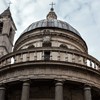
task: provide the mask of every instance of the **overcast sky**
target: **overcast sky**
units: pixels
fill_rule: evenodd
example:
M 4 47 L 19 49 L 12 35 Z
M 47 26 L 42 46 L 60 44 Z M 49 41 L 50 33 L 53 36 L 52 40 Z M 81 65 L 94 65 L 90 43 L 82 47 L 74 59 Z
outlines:
M 9 1 L 13 2 L 12 3 L 10 6 L 11 14 L 12 12 L 13 19 L 16 25 L 17 29 L 15 38 L 15 42 L 16 40 L 25 29 L 32 23 L 39 20 L 47 18 L 46 17 L 46 16 L 50 9 L 50 5 L 49 5 L 52 1 L 56 4 L 54 7 L 56 13 L 58 17 L 58 19 L 65 21 L 72 25 L 73 27 L 79 31 L 82 37 L 86 42 L 88 46 L 88 48 L 89 54 L 90 54 L 95 57 L 99 60 L 100 60 L 100 0 L 0 0 L 0 13 L 1 13 L 6 9 L 7 9 Z

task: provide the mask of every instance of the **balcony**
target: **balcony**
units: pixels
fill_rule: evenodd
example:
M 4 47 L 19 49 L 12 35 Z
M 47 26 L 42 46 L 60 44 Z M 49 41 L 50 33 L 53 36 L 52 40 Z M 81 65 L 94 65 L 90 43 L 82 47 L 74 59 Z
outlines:
M 73 50 L 69 49 L 64 49 L 56 47 L 47 47 L 47 48 L 45 47 L 41 48 L 37 47 L 39 48 L 30 49 L 26 49 L 14 52 L 4 56 L 0 59 L 0 70 L 4 70 L 8 68 L 9 65 L 10 66 L 11 66 L 15 64 L 19 64 L 32 62 L 33 64 L 39 62 L 37 63 L 41 62 L 44 63 L 42 62 L 47 62 L 46 65 L 49 61 L 50 64 L 50 61 L 52 65 L 54 61 L 55 64 L 62 64 L 66 65 L 67 64 L 76 65 L 81 66 L 79 67 L 85 66 L 85 68 L 89 68 L 96 71 L 100 71 L 100 62 L 98 60 L 91 56 L 87 54 Z M 13 68 L 11 67 L 9 67 L 9 68 Z

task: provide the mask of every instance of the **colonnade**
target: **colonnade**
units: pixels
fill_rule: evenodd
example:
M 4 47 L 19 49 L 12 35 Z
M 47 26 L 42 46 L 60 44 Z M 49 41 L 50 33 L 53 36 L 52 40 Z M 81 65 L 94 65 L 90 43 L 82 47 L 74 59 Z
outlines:
M 55 84 L 55 100 L 63 100 L 63 81 L 59 80 L 57 80 Z M 30 88 L 30 82 L 28 79 L 27 81 L 23 81 L 22 89 L 21 100 L 29 100 Z M 84 100 L 92 100 L 91 93 L 91 86 L 87 85 L 84 85 L 84 90 L 83 88 L 84 92 Z M 5 95 L 6 89 L 4 85 L 1 85 L 0 88 L 0 100 L 5 100 Z

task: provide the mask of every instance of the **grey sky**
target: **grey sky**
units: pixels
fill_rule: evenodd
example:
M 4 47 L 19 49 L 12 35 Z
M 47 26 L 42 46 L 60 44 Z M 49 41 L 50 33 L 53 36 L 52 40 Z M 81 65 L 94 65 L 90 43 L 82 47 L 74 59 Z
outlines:
M 49 4 L 53 1 L 56 4 L 54 8 L 55 8 L 55 11 L 58 17 L 58 19 L 65 21 L 72 25 L 73 27 L 79 31 L 82 37 L 86 42 L 88 46 L 89 54 L 90 54 L 95 57 L 99 60 L 100 60 L 100 25 L 100 0 L 4 0 L 0 0 L 0 13 L 1 13 L 7 8 L 8 4 L 9 1 L 11 1 L 12 2 L 11 7 L 11 12 L 15 23 L 17 27 L 17 30 L 15 40 L 16 42 L 16 40 L 25 29 L 27 27 L 32 23 L 39 20 L 44 19 L 45 19 L 46 16 L 50 9 L 50 8 Z

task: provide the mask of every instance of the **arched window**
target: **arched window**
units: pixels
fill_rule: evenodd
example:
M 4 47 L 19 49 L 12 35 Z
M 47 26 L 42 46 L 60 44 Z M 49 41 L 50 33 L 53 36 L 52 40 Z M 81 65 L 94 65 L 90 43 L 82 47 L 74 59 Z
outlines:
M 35 47 L 34 45 L 30 45 L 29 44 L 28 49 L 31 49 Z
M 3 26 L 3 22 L 0 22 L 0 33 L 2 33 Z
M 61 44 L 60 46 L 61 48 L 68 49 L 68 46 L 64 45 L 66 44 Z

